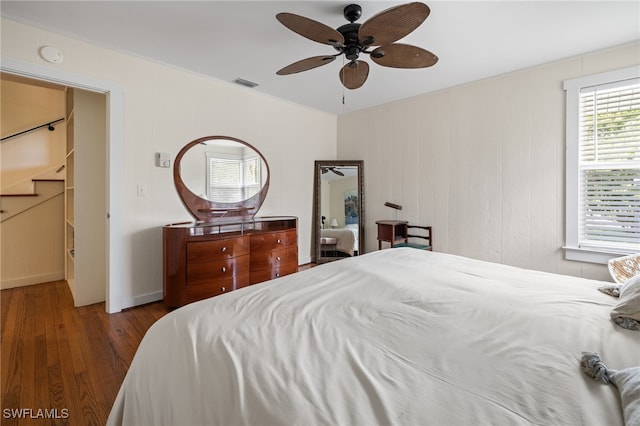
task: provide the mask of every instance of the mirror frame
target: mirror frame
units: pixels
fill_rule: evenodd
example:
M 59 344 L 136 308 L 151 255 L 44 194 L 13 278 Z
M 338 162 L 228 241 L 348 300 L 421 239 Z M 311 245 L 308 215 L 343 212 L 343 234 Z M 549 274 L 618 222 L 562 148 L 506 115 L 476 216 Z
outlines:
M 358 201 L 358 255 L 364 254 L 365 240 L 365 233 L 364 184 L 364 160 L 316 160 L 314 170 L 314 185 L 312 238 L 313 248 L 312 259 L 314 263 L 319 264 L 321 259 L 320 228 L 321 230 L 321 190 L 321 182 L 322 168 L 327 167 L 357 167 L 358 175 L 357 179 Z
M 255 216 L 267 195 L 270 179 L 269 165 L 260 151 L 248 143 L 237 138 L 226 136 L 207 136 L 194 140 L 186 145 L 180 150 L 175 159 L 173 172 L 176 189 L 181 200 L 186 208 L 198 222 L 213 223 L 231 218 L 247 217 L 251 217 Z M 210 140 L 227 140 L 239 143 L 251 149 L 259 155 L 266 169 L 266 178 L 264 184 L 259 192 L 250 198 L 242 201 L 231 203 L 224 203 L 212 201 L 198 196 L 189 189 L 184 182 L 180 174 L 180 167 L 182 158 L 192 147 Z

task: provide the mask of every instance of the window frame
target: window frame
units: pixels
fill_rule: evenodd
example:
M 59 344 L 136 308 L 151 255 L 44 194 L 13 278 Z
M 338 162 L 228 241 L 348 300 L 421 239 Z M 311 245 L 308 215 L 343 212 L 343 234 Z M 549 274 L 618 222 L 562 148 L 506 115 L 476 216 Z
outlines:
M 633 66 L 616 70 L 581 77 L 564 81 L 563 88 L 566 93 L 566 161 L 565 226 L 566 238 L 564 247 L 566 259 L 595 263 L 606 264 L 609 259 L 632 253 L 630 250 L 607 247 L 580 247 L 579 240 L 580 231 L 579 226 L 579 204 L 580 200 L 579 187 L 579 175 L 580 95 L 581 89 L 594 86 L 598 86 L 640 78 L 640 67 Z

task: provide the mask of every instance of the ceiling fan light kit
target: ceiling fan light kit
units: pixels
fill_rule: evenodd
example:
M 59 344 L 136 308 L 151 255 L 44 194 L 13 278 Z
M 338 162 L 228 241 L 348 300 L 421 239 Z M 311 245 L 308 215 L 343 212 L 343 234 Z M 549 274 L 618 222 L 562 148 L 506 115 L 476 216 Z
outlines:
M 374 16 L 361 24 L 355 22 L 362 16 L 362 8 L 356 4 L 350 4 L 343 9 L 343 16 L 350 22 L 335 29 L 308 18 L 285 12 L 276 15 L 276 19 L 289 29 L 313 41 L 331 46 L 339 52 L 333 55 L 314 56 L 293 63 L 277 71 L 277 75 L 286 75 L 305 71 L 322 66 L 334 61 L 336 57 L 343 55 L 349 62 L 340 69 L 339 78 L 344 87 L 351 89 L 357 89 L 365 83 L 369 74 L 369 64 L 359 58 L 361 54 L 368 54 L 377 65 L 395 68 L 426 68 L 434 65 L 438 60 L 436 55 L 420 47 L 395 42 L 406 36 L 422 24 L 430 13 L 429 7 L 420 1 L 392 7 Z M 373 46 L 378 47 L 370 51 Z

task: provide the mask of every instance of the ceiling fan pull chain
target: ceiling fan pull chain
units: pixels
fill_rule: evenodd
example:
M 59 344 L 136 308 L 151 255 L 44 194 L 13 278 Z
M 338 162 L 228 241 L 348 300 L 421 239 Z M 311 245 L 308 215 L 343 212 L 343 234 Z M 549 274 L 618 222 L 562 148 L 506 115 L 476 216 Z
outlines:
M 345 100 L 345 88 L 343 84 L 342 87 L 342 97 L 343 113 L 344 111 L 344 106 L 346 105 Z M 346 57 L 342 56 L 342 63 L 343 61 L 342 67 L 346 66 L 345 65 L 345 58 Z M 341 67 L 341 71 L 342 73 L 342 69 Z M 342 81 L 342 78 L 341 79 Z

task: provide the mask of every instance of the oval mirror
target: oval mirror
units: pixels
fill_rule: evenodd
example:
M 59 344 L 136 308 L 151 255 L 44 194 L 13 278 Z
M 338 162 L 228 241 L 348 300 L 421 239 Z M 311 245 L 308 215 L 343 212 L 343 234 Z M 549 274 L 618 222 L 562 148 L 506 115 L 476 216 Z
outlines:
M 198 221 L 209 222 L 242 216 L 253 217 L 259 209 L 266 196 L 269 185 L 269 170 L 267 162 L 260 152 L 249 144 L 236 138 L 225 136 L 208 136 L 191 141 L 178 153 L 174 165 L 174 181 L 178 193 L 184 205 Z

